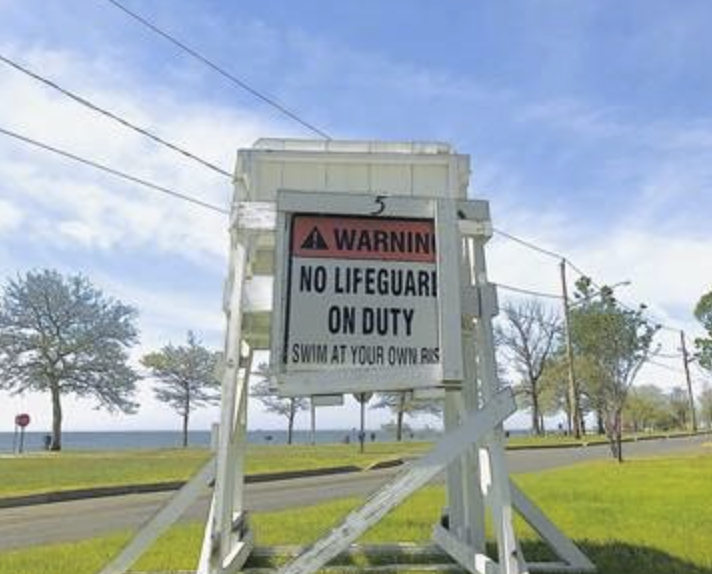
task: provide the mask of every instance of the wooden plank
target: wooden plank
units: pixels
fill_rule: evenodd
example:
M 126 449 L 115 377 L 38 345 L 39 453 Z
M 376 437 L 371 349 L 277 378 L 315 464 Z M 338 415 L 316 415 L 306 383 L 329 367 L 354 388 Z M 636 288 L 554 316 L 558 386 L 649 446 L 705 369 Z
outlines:
M 432 537 L 434 541 L 464 568 L 473 574 L 498 574 L 499 570 L 498 565 L 482 552 L 462 542 L 441 526 L 437 525 L 433 531 Z
M 513 506 L 527 522 L 562 560 L 569 566 L 572 571 L 587 572 L 592 572 L 596 570 L 595 566 L 581 550 L 551 522 L 541 510 L 514 482 L 510 482 L 510 489 L 512 497 Z M 535 564 L 529 564 L 530 570 Z
M 301 191 L 279 190 L 277 210 L 290 213 L 294 212 L 328 214 L 342 214 L 387 217 L 397 217 L 434 218 L 433 200 L 428 198 L 416 198 L 399 196 L 366 194 L 345 194 L 321 192 L 315 193 Z
M 443 436 L 429 453 L 411 464 L 391 481 L 368 499 L 363 506 L 352 512 L 326 536 L 318 541 L 293 561 L 280 568 L 280 574 L 305 574 L 315 572 L 345 549 L 362 534 L 381 519 L 391 510 L 438 475 L 442 469 L 463 453 L 473 442 L 478 440 L 516 410 L 511 389 L 505 389 L 496 394 L 483 408 L 473 413 L 455 430 Z
M 278 376 L 280 396 L 308 396 L 327 393 L 332 394 L 340 394 L 360 392 L 374 392 L 404 390 L 419 388 L 430 388 L 437 387 L 441 380 L 441 368 L 439 364 L 433 365 L 420 365 L 416 368 L 408 368 L 388 367 L 387 372 L 389 381 L 384 381 L 384 372 L 382 368 L 327 369 L 304 372 L 284 373 Z
M 462 328 L 461 305 L 461 282 L 460 271 L 462 247 L 453 201 L 439 199 L 436 204 L 437 265 L 438 285 L 439 326 L 440 352 L 442 364 L 442 379 L 448 381 L 461 381 L 463 377 L 463 363 L 461 334 Z

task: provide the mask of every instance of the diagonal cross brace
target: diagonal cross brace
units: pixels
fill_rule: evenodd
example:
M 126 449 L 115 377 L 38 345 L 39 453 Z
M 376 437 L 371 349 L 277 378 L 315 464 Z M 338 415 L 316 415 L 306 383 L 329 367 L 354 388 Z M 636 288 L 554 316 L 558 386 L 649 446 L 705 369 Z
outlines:
M 481 440 L 485 435 L 511 415 L 516 409 L 511 390 L 507 388 L 498 392 L 479 410 L 472 412 L 459 427 L 442 437 L 428 454 L 410 464 L 406 469 L 368 499 L 363 506 L 352 512 L 326 536 L 315 543 L 292 561 L 280 568 L 277 574 L 309 574 L 318 570 L 344 550 L 362 534 L 417 490 L 424 486 L 475 442 Z
M 513 506 L 527 522 L 551 548 L 564 563 L 547 564 L 542 570 L 550 570 L 584 572 L 594 572 L 597 568 L 576 545 L 573 541 L 564 535 L 547 517 L 537 506 L 514 482 L 510 480 L 510 488 Z M 530 570 L 536 569 L 537 563 L 528 563 Z
M 215 476 L 215 458 L 213 457 L 202 469 L 172 496 L 168 502 L 145 523 L 130 542 L 112 562 L 102 569 L 99 574 L 124 574 L 139 557 L 171 526 L 175 523 L 178 519 L 208 487 Z

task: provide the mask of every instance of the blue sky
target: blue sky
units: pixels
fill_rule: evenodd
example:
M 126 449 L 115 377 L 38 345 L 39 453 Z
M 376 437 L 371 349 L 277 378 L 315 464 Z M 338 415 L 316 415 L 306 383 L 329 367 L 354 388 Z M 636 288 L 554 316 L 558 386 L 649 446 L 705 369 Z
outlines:
M 628 302 L 646 301 L 659 319 L 696 332 L 690 309 L 712 282 L 712 115 L 712 74 L 709 70 L 711 5 L 707 2 L 613 1 L 445 2 L 209 1 L 193 2 L 125 0 L 126 4 L 338 138 L 445 140 L 472 157 L 472 195 L 491 200 L 495 225 L 565 253 L 600 282 L 633 281 L 620 295 Z M 222 325 L 220 305 L 227 239 L 220 218 L 0 138 L 0 275 L 4 276 L 47 265 L 87 275 L 107 291 L 141 308 L 142 343 L 135 356 L 195 329 L 208 344 L 219 345 Z M 307 132 L 138 25 L 106 1 L 0 0 L 0 52 L 231 170 L 236 150 L 263 136 L 311 136 Z M 93 114 L 0 64 L 0 125 L 215 202 L 227 205 L 231 192 L 228 181 Z M 490 251 L 491 276 L 502 282 L 554 292 L 558 289 L 556 262 L 498 238 Z M 144 387 L 142 412 L 134 418 L 97 415 L 86 401 L 68 402 L 67 428 L 172 428 L 176 417 L 154 403 Z M 46 397 L 11 398 L 1 394 L 0 430 L 9 429 L 17 409 L 36 411 L 40 425 L 49 423 Z M 357 413 L 325 409 L 323 425 L 355 426 Z M 649 367 L 640 376 L 666 386 L 680 383 L 677 373 Z M 281 422 L 253 409 L 250 423 L 256 427 L 279 426 Z M 659 340 L 668 352 L 677 352 L 673 332 Z M 209 409 L 198 414 L 197 425 L 206 427 L 215 414 Z

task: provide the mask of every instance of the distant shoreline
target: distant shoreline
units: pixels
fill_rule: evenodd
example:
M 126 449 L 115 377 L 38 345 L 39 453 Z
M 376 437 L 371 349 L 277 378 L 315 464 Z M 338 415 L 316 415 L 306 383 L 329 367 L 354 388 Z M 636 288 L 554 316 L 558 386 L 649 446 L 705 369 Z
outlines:
M 181 432 L 172 430 L 122 431 L 67 431 L 63 433 L 63 448 L 67 450 L 103 450 L 177 448 L 181 446 Z M 347 439 L 352 443 L 358 441 L 358 431 L 354 429 L 326 429 L 316 431 L 316 443 L 321 444 L 343 444 Z M 283 430 L 265 430 L 257 429 L 248 431 L 248 442 L 252 444 L 287 444 L 287 432 Z M 47 431 L 27 431 L 25 438 L 25 450 L 34 452 L 44 450 L 43 441 Z M 441 433 L 432 429 L 416 429 L 404 433 L 404 440 L 409 441 L 433 440 Z M 196 430 L 189 433 L 189 446 L 207 448 L 210 444 L 210 430 Z M 390 442 L 395 440 L 394 432 L 379 430 L 366 430 L 366 441 Z M 12 452 L 13 432 L 0 432 L 0 453 Z M 293 431 L 293 440 L 294 444 L 311 444 L 311 431 L 302 429 Z

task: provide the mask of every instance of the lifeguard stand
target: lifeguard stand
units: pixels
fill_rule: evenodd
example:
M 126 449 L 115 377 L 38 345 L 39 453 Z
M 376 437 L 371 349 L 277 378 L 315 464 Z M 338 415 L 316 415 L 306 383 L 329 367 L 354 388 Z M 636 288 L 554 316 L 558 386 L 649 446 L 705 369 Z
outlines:
M 496 288 L 486 280 L 485 247 L 492 230 L 487 201 L 468 200 L 469 156 L 457 154 L 448 144 L 260 139 L 252 148 L 238 151 L 230 224 L 231 250 L 224 302 L 227 321 L 222 378 L 222 401 L 217 456 L 160 511 L 102 574 L 123 574 L 134 559 L 172 523 L 213 477 L 214 491 L 198 569 L 199 574 L 228 574 L 241 571 L 254 545 L 244 507 L 244 466 L 249 378 L 255 350 L 269 350 L 275 389 L 283 395 L 341 395 L 345 393 L 396 390 L 411 391 L 416 398 L 439 396 L 444 400 L 445 434 L 429 453 L 411 464 L 326 535 L 278 570 L 283 574 L 305 574 L 318 571 L 411 494 L 445 471 L 447 507 L 434 521 L 433 540 L 469 572 L 484 574 L 518 574 L 535 570 L 592 571 L 594 566 L 511 481 L 507 473 L 502 422 L 516 409 L 510 390 L 499 386 L 496 375 L 492 321 L 497 312 Z M 286 303 L 294 214 L 381 219 L 410 218 L 433 222 L 437 240 L 437 320 L 433 326 L 439 339 L 440 361 L 425 368 L 314 369 L 312 373 L 291 373 L 284 359 L 283 342 L 289 315 Z M 512 527 L 513 512 L 518 511 L 560 558 L 556 563 L 531 563 L 524 557 Z M 485 547 L 485 518 L 490 513 L 498 555 L 490 558 Z

